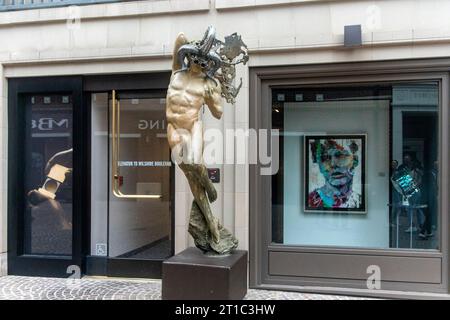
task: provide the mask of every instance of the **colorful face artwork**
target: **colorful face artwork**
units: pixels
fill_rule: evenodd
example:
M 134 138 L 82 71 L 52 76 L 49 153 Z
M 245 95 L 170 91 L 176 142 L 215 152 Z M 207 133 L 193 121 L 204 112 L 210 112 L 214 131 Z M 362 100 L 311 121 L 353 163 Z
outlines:
M 364 192 L 363 188 L 364 182 L 364 165 L 365 135 L 347 136 L 305 136 L 305 145 L 306 149 L 305 155 L 306 173 L 305 190 L 307 193 L 305 204 L 305 210 L 316 211 L 348 211 L 365 212 Z

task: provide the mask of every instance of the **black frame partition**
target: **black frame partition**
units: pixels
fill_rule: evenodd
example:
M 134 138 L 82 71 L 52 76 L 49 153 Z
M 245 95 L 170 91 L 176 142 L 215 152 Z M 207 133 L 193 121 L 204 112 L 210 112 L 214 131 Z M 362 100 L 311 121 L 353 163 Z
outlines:
M 438 205 L 440 242 L 439 250 L 405 249 L 389 248 L 381 249 L 282 244 L 282 234 L 273 234 L 275 225 L 281 223 L 282 219 L 273 218 L 271 199 L 265 195 L 274 193 L 271 187 L 273 176 L 260 175 L 260 164 L 250 165 L 250 208 L 250 287 L 264 289 L 278 289 L 335 294 L 347 294 L 369 296 L 402 297 L 438 297 L 449 292 L 449 267 L 448 258 L 450 245 L 448 232 L 449 218 L 449 200 L 447 196 L 449 188 L 449 127 L 449 93 L 450 59 L 419 59 L 415 60 L 347 63 L 250 68 L 250 129 L 272 129 L 272 91 L 276 88 L 292 88 L 310 86 L 314 87 L 332 85 L 430 81 L 439 82 L 439 126 L 438 130 L 439 192 Z M 381 290 L 367 289 L 368 276 L 366 267 L 377 264 L 381 269 Z M 280 216 L 280 212 L 276 212 L 275 217 Z
M 83 223 L 86 213 L 85 193 L 79 191 L 86 187 L 87 183 L 86 168 L 87 164 L 86 157 L 87 115 L 84 111 L 83 104 L 83 88 L 81 75 L 64 77 L 14 78 L 8 80 L 8 121 L 9 125 L 8 150 L 8 274 L 18 275 L 37 276 L 68 277 L 78 268 L 81 272 L 83 265 Z M 72 95 L 73 112 L 73 169 L 72 182 L 73 186 L 72 195 L 73 202 L 72 217 L 72 255 L 26 254 L 24 248 L 24 199 L 25 192 L 23 179 L 24 175 L 25 152 L 24 151 L 25 132 L 27 125 L 25 114 L 25 96 L 31 94 L 58 94 L 61 93 L 68 93 Z
M 161 278 L 163 259 L 146 260 L 115 257 L 90 256 L 91 227 L 91 93 L 115 90 L 124 95 L 149 95 L 164 98 L 171 72 L 160 72 L 158 73 L 147 73 L 81 76 L 62 76 L 15 78 L 8 79 L 8 275 L 67 277 L 74 273 L 74 266 L 79 267 L 81 274 L 115 276 Z M 59 94 L 71 94 L 73 98 L 73 166 L 74 170 L 72 184 L 73 188 L 72 233 L 72 255 L 26 254 L 24 236 L 25 238 L 25 200 L 24 170 L 25 160 L 24 143 L 28 124 L 25 111 L 25 97 L 30 95 Z M 170 173 L 170 206 L 172 242 L 170 250 L 174 254 L 175 182 L 175 174 L 173 166 Z

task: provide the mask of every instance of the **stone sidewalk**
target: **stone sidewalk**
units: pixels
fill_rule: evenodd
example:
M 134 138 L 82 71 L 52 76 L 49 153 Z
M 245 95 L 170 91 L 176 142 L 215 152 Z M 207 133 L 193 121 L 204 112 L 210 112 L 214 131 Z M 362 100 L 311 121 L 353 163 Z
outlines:
M 161 280 L 153 280 L 106 278 L 85 277 L 80 280 L 74 280 L 55 278 L 44 278 L 13 276 L 0 277 L 0 300 L 157 300 L 161 299 Z M 250 289 L 245 299 L 252 300 L 342 300 L 363 299 L 351 297 L 331 295 L 309 294 L 290 292 L 260 290 Z

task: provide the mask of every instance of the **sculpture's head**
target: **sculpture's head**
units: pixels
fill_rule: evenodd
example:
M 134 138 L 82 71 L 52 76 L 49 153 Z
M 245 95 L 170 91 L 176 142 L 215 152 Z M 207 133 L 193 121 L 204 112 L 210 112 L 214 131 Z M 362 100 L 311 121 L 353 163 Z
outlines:
M 213 56 L 211 56 L 212 47 L 217 41 L 215 37 L 216 33 L 214 26 L 209 26 L 202 39 L 203 40 L 198 41 L 182 46 L 179 50 L 179 58 L 183 59 L 187 58 L 190 66 L 194 65 L 200 67 L 203 71 L 208 72 L 212 65 L 216 62 Z
M 235 77 L 235 65 L 241 63 L 245 64 L 248 60 L 248 53 L 247 46 L 242 42 L 241 37 L 235 33 L 229 36 L 225 37 L 225 43 L 216 38 L 216 31 L 213 26 L 209 26 L 206 31 L 202 39 L 198 41 L 193 41 L 182 46 L 178 49 L 177 56 L 178 61 L 183 69 L 177 71 L 184 71 L 193 68 L 197 71 L 202 71 L 206 76 L 219 82 L 222 89 L 222 95 L 229 102 L 233 102 L 240 89 L 242 82 L 237 88 L 232 85 Z

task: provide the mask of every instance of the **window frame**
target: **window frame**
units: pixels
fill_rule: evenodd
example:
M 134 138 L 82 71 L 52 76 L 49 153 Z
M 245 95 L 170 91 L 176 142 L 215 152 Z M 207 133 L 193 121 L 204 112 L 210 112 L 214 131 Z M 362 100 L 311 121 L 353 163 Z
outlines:
M 85 215 L 85 194 L 81 192 L 75 192 L 86 186 L 85 136 L 86 130 L 86 120 L 83 105 L 82 76 L 51 76 L 46 77 L 8 78 L 8 85 L 8 216 L 8 274 L 34 276 L 68 277 L 67 268 L 74 265 L 81 268 L 83 263 L 83 237 L 82 232 Z M 30 94 L 61 94 L 71 94 L 73 99 L 72 108 L 72 135 L 79 138 L 72 140 L 74 173 L 72 177 L 72 223 L 73 227 L 71 243 L 72 251 L 71 255 L 37 254 L 29 254 L 24 249 L 24 238 L 25 234 L 24 225 L 24 199 L 25 191 L 23 181 L 24 156 L 25 157 L 23 141 L 27 138 L 25 134 L 26 119 L 25 114 L 25 97 Z
M 250 286 L 254 288 L 296 290 L 329 293 L 342 293 L 359 295 L 390 296 L 398 296 L 405 297 L 406 293 L 401 294 L 393 291 L 417 291 L 441 293 L 448 293 L 448 256 L 449 240 L 447 227 L 449 202 L 447 198 L 442 196 L 448 194 L 449 187 L 448 170 L 449 150 L 447 146 L 449 139 L 448 116 L 450 59 L 419 59 L 413 60 L 349 63 L 342 63 L 296 66 L 250 68 L 250 127 L 257 130 L 271 128 L 271 87 L 309 86 L 349 84 L 353 85 L 373 83 L 424 81 L 432 80 L 439 82 L 439 136 L 438 140 L 439 178 L 439 194 L 438 210 L 439 214 L 440 250 L 402 249 L 393 248 L 381 249 L 284 245 L 272 243 L 271 199 L 262 195 L 271 193 L 271 176 L 259 176 L 260 165 L 250 165 L 250 209 Z M 391 266 L 398 269 L 382 273 L 381 291 L 368 290 L 366 284 L 368 274 L 363 274 L 363 270 L 357 266 L 362 260 Z M 303 275 L 301 269 L 308 269 L 307 265 L 298 266 L 299 272 L 294 275 L 288 270 L 294 258 L 307 263 L 316 260 L 323 262 L 318 268 L 323 270 L 323 274 L 319 276 Z M 439 270 L 438 280 L 424 277 L 413 267 L 427 261 L 431 263 L 422 265 L 431 270 Z M 326 265 L 350 269 L 345 272 L 333 272 Z M 287 272 L 272 272 L 278 268 Z M 345 258 L 346 263 L 342 263 L 341 258 Z M 273 264 L 276 256 L 277 263 Z

